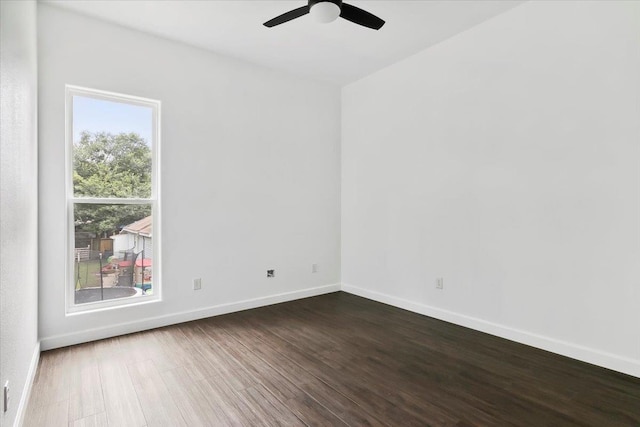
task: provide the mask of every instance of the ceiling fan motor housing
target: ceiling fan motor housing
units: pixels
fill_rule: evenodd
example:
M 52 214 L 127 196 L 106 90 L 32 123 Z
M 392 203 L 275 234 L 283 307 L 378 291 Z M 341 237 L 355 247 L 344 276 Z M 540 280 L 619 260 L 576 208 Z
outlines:
M 342 0 L 308 0 L 308 4 L 309 8 L 310 8 L 316 4 L 319 3 L 332 3 L 336 4 L 340 9 L 342 5 Z
M 309 0 L 308 6 L 309 8 L 309 12 L 315 21 L 321 23 L 327 23 L 335 21 L 340 16 L 341 12 L 342 0 Z

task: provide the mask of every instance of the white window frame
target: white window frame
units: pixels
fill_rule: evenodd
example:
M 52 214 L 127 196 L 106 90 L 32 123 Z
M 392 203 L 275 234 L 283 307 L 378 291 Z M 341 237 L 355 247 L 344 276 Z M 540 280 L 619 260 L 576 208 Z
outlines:
M 67 212 L 66 216 L 67 238 L 65 252 L 66 260 L 66 281 L 65 285 L 66 315 L 71 315 L 157 302 L 162 300 L 161 271 L 161 258 L 160 184 L 160 121 L 161 101 L 71 85 L 65 85 L 65 125 L 66 164 L 65 168 L 66 184 L 66 204 Z M 73 178 L 73 96 L 80 96 L 144 107 L 149 107 L 152 111 L 152 133 L 151 137 L 152 165 L 151 194 L 149 198 L 106 198 L 76 197 L 74 193 Z M 153 295 L 141 297 L 131 297 L 79 304 L 75 304 L 74 265 L 75 232 L 74 221 L 74 207 L 75 203 L 96 204 L 148 204 L 152 205 L 153 229 L 153 263 L 152 267 L 153 287 Z

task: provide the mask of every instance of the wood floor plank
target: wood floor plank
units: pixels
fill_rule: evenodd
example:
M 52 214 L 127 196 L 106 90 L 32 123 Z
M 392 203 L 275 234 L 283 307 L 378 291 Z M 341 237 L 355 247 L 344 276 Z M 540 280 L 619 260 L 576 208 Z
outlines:
M 209 406 L 209 410 L 214 412 L 217 418 L 221 420 L 221 425 L 235 426 L 250 425 L 250 414 L 244 410 L 244 403 L 234 392 L 233 388 L 228 386 L 225 381 L 218 377 L 211 377 L 204 380 L 201 380 L 196 383 L 196 388 L 202 397 L 205 399 Z
M 300 395 L 301 389 L 281 374 L 256 354 L 234 339 L 230 335 L 226 335 L 228 339 L 220 341 L 229 357 L 234 359 L 240 363 L 254 378 L 256 382 L 261 384 L 282 401 L 290 399 Z M 214 337 L 222 337 L 222 328 L 218 328 L 215 336 L 205 323 L 202 328 Z
M 168 390 L 170 390 L 174 401 L 187 425 L 191 427 L 201 427 L 223 425 L 222 420 L 216 415 L 216 411 L 212 410 L 208 401 L 202 395 L 197 383 L 202 380 L 201 372 L 196 366 L 187 364 L 188 365 L 171 370 L 165 371 L 160 374 Z
M 252 413 L 254 418 L 265 425 L 272 426 L 305 426 L 305 424 L 285 405 L 268 390 L 259 384 L 254 387 L 250 387 L 239 392 L 246 402 L 249 409 Z
M 24 426 L 128 426 L 160 425 L 215 426 L 239 425 L 378 426 L 549 426 L 640 427 L 640 378 L 632 377 L 341 292 L 329 294 L 42 353 Z
M 477 352 L 467 360 L 461 360 L 460 352 L 446 354 L 439 351 L 434 352 L 427 346 L 421 346 L 412 341 L 409 347 L 401 340 L 397 340 L 397 336 L 387 336 L 384 340 L 390 343 L 397 356 L 391 357 L 387 354 L 380 353 L 380 343 L 376 343 L 377 347 L 377 353 L 370 353 L 365 362 L 353 359 L 353 355 L 346 359 L 344 354 L 337 358 L 333 355 L 328 356 L 336 363 L 330 365 L 336 369 L 340 369 L 340 365 L 347 363 L 368 368 L 377 376 L 386 371 L 397 371 L 402 377 L 388 380 L 392 384 L 399 380 L 407 382 L 407 378 L 413 381 L 415 386 L 423 386 L 422 390 L 413 390 L 417 394 L 422 394 L 429 402 L 438 402 L 443 392 L 448 391 L 453 401 L 465 401 L 461 398 L 466 394 L 466 389 L 471 385 L 460 375 L 464 375 L 466 369 L 474 376 L 486 374 L 490 376 L 489 382 L 496 383 L 502 388 L 510 387 L 511 383 L 508 378 L 495 372 L 488 372 L 483 366 L 487 363 L 502 359 L 483 360 L 486 363 L 469 363 L 469 360 L 477 362 Z M 449 383 L 459 385 L 455 388 L 445 388 L 446 384 L 442 385 L 439 376 L 442 371 L 449 372 L 455 375 L 456 381 L 448 381 Z M 560 393 L 554 393 L 553 398 L 546 401 L 567 401 L 568 398 Z M 424 365 L 423 360 L 414 356 L 420 355 L 426 360 L 430 359 L 438 361 L 437 365 Z M 326 318 L 322 323 L 322 327 L 332 326 Z M 351 347 L 359 348 L 358 342 L 352 342 Z M 435 386 L 437 395 L 428 392 Z M 460 408 L 460 412 L 470 412 L 468 409 Z M 421 348 L 421 352 L 415 352 L 415 346 Z M 521 395 L 526 395 L 526 389 L 521 391 Z M 527 387 L 529 391 L 538 387 Z M 341 335 L 341 331 L 337 330 L 336 335 Z M 434 354 L 430 357 L 424 357 L 430 353 Z M 368 341 L 367 345 L 371 347 L 372 343 Z M 361 338 L 368 339 L 369 337 L 360 336 Z M 327 361 L 327 357 L 323 357 L 323 361 Z M 549 412 L 554 410 L 548 407 Z M 407 348 L 411 351 L 403 351 Z
M 188 426 L 181 413 L 173 400 L 172 394 L 167 388 L 154 364 L 153 360 L 150 359 L 144 362 L 137 361 L 127 364 L 128 371 L 133 383 L 134 388 L 142 409 L 148 427 L 163 426 L 171 427 Z
M 337 417 L 351 425 L 383 425 L 374 416 L 359 408 L 355 402 L 336 390 L 302 369 L 279 354 L 266 352 L 264 348 L 259 350 L 254 346 L 252 351 L 247 350 L 251 357 L 242 356 L 232 349 L 229 350 L 231 355 L 235 355 L 246 363 L 251 360 L 254 365 L 254 370 L 252 370 L 265 387 L 282 400 L 296 400 L 304 401 L 306 398 L 303 393 L 317 401 L 325 403 Z M 279 366 L 280 370 L 270 364 Z
M 70 379 L 69 412 L 69 420 L 77 420 L 106 411 L 105 410 L 100 373 L 97 364 L 77 368 L 72 368 L 68 370 L 68 375 Z
M 69 353 L 68 349 L 59 349 L 49 352 L 45 352 L 41 357 L 35 379 L 30 400 L 33 407 L 43 407 L 69 400 L 70 384 L 70 379 L 65 362 Z
M 70 422 L 69 423 L 69 427 L 108 427 L 108 424 L 106 412 L 102 412 L 97 414 L 92 415 Z
M 264 362 L 264 354 L 260 350 L 260 341 L 256 339 L 251 342 L 248 346 L 244 346 L 257 364 L 259 366 L 265 367 L 271 378 L 275 381 L 284 385 L 284 387 L 273 391 L 273 396 L 279 396 L 279 400 L 283 402 L 289 409 L 293 413 L 308 426 L 319 426 L 346 425 L 346 423 L 306 392 L 295 384 L 301 384 L 300 375 L 309 375 L 303 370 L 296 371 L 293 364 L 289 366 L 288 373 L 297 378 L 292 381 L 268 364 Z M 221 337 L 211 331 L 206 321 L 201 324 L 202 328 L 208 331 L 213 336 Z M 225 323 L 225 318 L 220 318 L 221 322 L 217 325 L 222 328 L 229 327 L 233 331 L 233 327 Z M 258 374 L 257 378 L 264 384 L 274 384 Z M 248 370 L 252 370 L 245 358 L 241 358 Z M 220 341 L 227 344 L 227 349 L 231 348 L 231 344 L 226 340 Z M 234 336 L 233 332 L 229 335 Z
M 255 381 L 247 370 L 239 363 L 234 359 L 229 357 L 224 351 L 208 334 L 195 324 L 191 323 L 180 326 L 180 330 L 191 342 L 197 349 L 198 354 L 213 365 L 218 374 L 236 390 L 241 390 L 254 385 Z
M 348 425 L 327 408 L 307 394 L 303 394 L 299 396 L 283 402 L 294 414 L 308 426 L 328 426 L 346 426 Z
M 186 366 L 190 367 L 189 375 L 197 376 L 199 380 L 212 376 L 216 376 L 218 372 L 215 368 L 212 362 L 202 355 L 198 348 L 198 343 L 191 340 L 181 332 L 181 325 L 164 328 L 150 332 L 157 336 L 156 337 L 163 347 L 165 354 L 169 355 L 173 361 L 174 366 L 169 368 L 169 370 Z M 166 364 L 163 364 L 165 369 L 159 369 L 161 372 L 167 368 Z
M 112 358 L 99 360 L 98 364 L 104 399 L 105 409 L 109 425 L 127 427 L 140 427 L 146 425 L 146 421 L 126 365 L 126 358 L 118 358 L 115 356 Z
M 384 388 L 363 386 L 363 380 L 360 376 L 346 375 L 339 371 L 334 371 L 319 360 L 314 358 L 312 354 L 300 349 L 286 340 L 269 330 L 261 329 L 260 323 L 248 323 L 243 331 L 251 336 L 250 340 L 261 342 L 265 345 L 255 347 L 253 351 L 268 359 L 273 360 L 283 374 L 288 375 L 301 383 L 312 383 L 319 379 L 323 380 L 339 393 L 349 397 L 375 418 L 387 423 L 391 423 L 395 420 L 402 419 L 405 425 L 422 425 L 425 421 L 402 408 L 395 405 L 384 396 Z M 250 320 L 244 318 L 245 322 Z
M 26 415 L 23 427 L 40 427 L 44 426 L 51 427 L 64 427 L 68 426 L 68 400 L 63 401 L 58 401 L 54 403 L 34 408 L 28 411 Z

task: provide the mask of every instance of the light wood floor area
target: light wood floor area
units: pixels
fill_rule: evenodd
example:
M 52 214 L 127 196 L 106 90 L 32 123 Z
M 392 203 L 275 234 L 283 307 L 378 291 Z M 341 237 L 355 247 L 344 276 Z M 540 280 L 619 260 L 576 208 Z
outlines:
M 635 378 L 340 292 L 326 295 L 46 352 L 42 354 L 27 414 L 25 426 L 225 426 L 229 425 L 418 426 L 640 426 L 640 379 Z

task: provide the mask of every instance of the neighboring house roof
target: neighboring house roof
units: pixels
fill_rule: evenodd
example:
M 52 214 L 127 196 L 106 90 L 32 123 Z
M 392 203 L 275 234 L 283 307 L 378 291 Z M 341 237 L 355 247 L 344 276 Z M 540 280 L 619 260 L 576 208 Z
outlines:
M 121 233 L 125 233 L 138 234 L 149 237 L 153 236 L 152 235 L 152 216 L 149 216 L 142 219 L 131 224 L 127 225 L 123 227 Z

